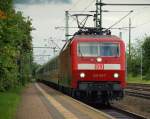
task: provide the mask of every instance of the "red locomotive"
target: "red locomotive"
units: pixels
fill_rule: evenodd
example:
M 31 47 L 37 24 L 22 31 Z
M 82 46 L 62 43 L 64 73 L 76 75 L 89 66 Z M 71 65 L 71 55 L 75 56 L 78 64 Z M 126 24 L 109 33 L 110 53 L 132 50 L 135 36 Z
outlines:
M 125 45 L 123 41 L 119 38 L 115 36 L 109 35 L 90 34 L 86 34 L 82 33 L 84 34 L 79 34 L 75 35 L 72 39 L 67 42 L 62 49 L 59 55 L 51 60 L 37 71 L 37 77 L 41 79 L 51 83 L 58 87 L 61 90 L 72 95 L 73 96 L 87 99 L 93 101 L 107 102 L 110 100 L 115 100 L 123 98 L 123 91 L 125 87 L 126 83 L 125 82 L 125 71 L 126 67 L 125 60 Z
M 95 102 L 107 103 L 111 100 L 115 100 L 123 98 L 124 94 L 123 91 L 126 85 L 125 80 L 125 72 L 126 67 L 125 58 L 125 45 L 121 38 L 111 35 L 110 29 L 113 25 L 107 29 L 102 27 L 102 8 L 103 4 L 96 2 L 96 11 L 94 11 L 94 15 L 84 14 L 77 14 L 71 15 L 76 17 L 79 30 L 64 46 L 61 51 L 59 55 L 51 60 L 37 71 L 37 77 L 50 83 L 57 87 L 62 91 L 67 93 L 73 96 L 73 97 L 77 97 Z M 92 16 L 95 23 L 95 27 L 85 27 L 87 19 Z M 79 17 L 86 17 L 82 22 L 79 22 Z

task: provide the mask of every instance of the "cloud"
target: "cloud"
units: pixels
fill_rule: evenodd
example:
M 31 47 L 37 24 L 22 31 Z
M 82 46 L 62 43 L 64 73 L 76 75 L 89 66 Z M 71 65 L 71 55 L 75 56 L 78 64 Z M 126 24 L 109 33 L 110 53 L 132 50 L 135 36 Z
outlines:
M 67 4 L 72 2 L 72 0 L 14 0 L 14 3 L 17 4 L 41 4 L 52 3 L 56 3 L 54 4 L 60 3 Z

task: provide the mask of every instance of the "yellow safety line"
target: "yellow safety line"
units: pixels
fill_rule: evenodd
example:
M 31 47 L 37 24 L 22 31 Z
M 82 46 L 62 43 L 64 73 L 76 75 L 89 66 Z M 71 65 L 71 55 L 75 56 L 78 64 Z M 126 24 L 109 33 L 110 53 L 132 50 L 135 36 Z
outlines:
M 61 114 L 66 118 L 64 119 L 78 119 L 76 116 L 67 109 L 65 107 L 64 108 L 62 104 L 55 100 L 52 96 L 48 94 L 37 84 L 34 85 L 38 88 L 36 89 L 40 89 L 39 90 L 48 100 Z
M 105 116 L 102 118 L 113 119 L 117 119 L 113 117 L 112 116 L 98 110 L 88 105 L 77 100 L 71 97 L 67 96 L 65 96 L 71 99 L 75 102 L 83 106 L 88 108 L 89 109 L 93 110 L 95 112 L 100 113 L 101 116 Z M 61 98 L 65 99 L 65 98 L 61 96 Z

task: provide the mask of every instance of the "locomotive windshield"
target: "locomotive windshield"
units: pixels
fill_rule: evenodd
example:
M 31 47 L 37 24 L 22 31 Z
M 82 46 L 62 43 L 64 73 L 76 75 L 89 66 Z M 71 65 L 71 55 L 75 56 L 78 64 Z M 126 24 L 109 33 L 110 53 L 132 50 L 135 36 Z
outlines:
M 84 43 L 79 43 L 78 46 L 78 54 L 79 56 L 88 57 L 92 57 L 105 56 L 103 57 L 107 56 L 114 57 L 119 56 L 119 44 L 115 43 L 99 43 L 95 42 L 97 43 L 90 42 L 92 43 L 88 42 L 89 43 L 82 42 Z

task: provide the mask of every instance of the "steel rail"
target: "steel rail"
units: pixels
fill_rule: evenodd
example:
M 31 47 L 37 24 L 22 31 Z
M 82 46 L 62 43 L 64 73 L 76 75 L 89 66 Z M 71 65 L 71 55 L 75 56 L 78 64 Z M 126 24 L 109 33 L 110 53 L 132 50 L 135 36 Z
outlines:
M 127 115 L 129 118 L 126 119 L 147 119 L 147 118 L 143 116 L 133 112 L 129 112 L 128 110 L 124 110 L 120 108 L 113 106 L 110 107 L 114 110 L 115 113 L 115 111 L 119 113 Z M 123 118 L 116 118 L 119 119 L 125 119 Z
M 119 119 L 147 119 L 147 118 L 141 115 L 131 112 L 130 112 L 126 110 L 124 110 L 114 106 L 110 106 L 106 107 L 103 109 L 102 109 L 97 105 L 92 106 L 94 105 L 90 103 L 90 105 L 88 102 L 76 99 L 73 98 L 73 100 L 74 100 L 83 105 L 88 105 L 85 107 L 90 108 L 95 111 L 100 111 L 107 115 L 109 115 L 114 118 Z M 53 86 L 52 88 L 54 88 Z
M 133 96 L 142 98 L 146 99 L 150 99 L 150 94 L 146 94 L 132 91 L 125 91 L 126 94 L 130 96 Z

